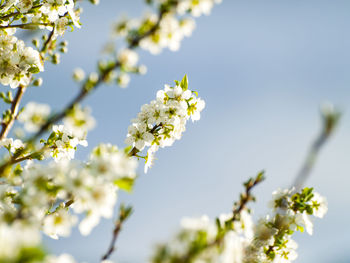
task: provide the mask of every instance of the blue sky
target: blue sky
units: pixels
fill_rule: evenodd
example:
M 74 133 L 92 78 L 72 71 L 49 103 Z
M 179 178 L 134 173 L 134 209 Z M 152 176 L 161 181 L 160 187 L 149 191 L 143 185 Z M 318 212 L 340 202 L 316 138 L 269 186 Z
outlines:
M 241 191 L 241 183 L 261 170 L 266 170 L 267 180 L 255 191 L 259 201 L 254 206 L 256 219 L 267 212 L 267 204 L 273 190 L 290 185 L 306 154 L 308 147 L 320 129 L 319 105 L 324 102 L 331 101 L 342 110 L 343 116 L 337 132 L 321 153 L 319 160 L 308 183 L 328 198 L 329 212 L 324 219 L 315 221 L 314 236 L 297 235 L 296 239 L 300 243 L 298 263 L 315 262 L 349 262 L 350 256 L 348 249 L 350 238 L 349 218 L 350 132 L 349 102 L 350 96 L 350 34 L 350 2 L 345 0 L 223 0 L 222 4 L 213 9 L 212 15 L 197 20 L 197 28 L 192 37 L 184 40 L 179 52 L 166 51 L 156 57 L 140 50 L 140 61 L 148 66 L 148 75 L 132 77 L 129 88 L 124 89 L 114 86 L 103 86 L 84 102 L 91 107 L 99 125 L 89 135 L 89 147 L 79 151 L 78 158 L 84 159 L 90 150 L 100 142 L 110 142 L 122 147 L 130 120 L 136 115 L 142 104 L 149 102 L 163 85 L 188 74 L 191 89 L 197 90 L 207 105 L 199 122 L 189 125 L 181 141 L 176 142 L 174 146 L 160 150 L 156 164 L 146 176 L 141 172 L 133 194 L 121 194 L 120 199 L 134 206 L 135 212 L 120 236 L 114 258 L 121 262 L 145 262 L 157 242 L 165 241 L 175 233 L 183 216 L 199 216 L 205 213 L 212 217 L 229 210 Z M 71 81 L 70 76 L 73 69 L 78 66 L 88 71 L 93 70 L 109 31 L 111 22 L 124 13 L 136 17 L 143 14 L 145 6 L 141 0 L 102 0 L 98 7 L 87 5 L 82 16 L 83 28 L 74 32 L 65 34 L 69 41 L 69 54 L 63 56 L 60 66 L 47 66 L 43 76 L 45 80 L 43 87 L 30 89 L 25 101 L 49 102 L 56 109 L 63 107 L 78 90 L 78 86 Z M 58 241 L 46 240 L 48 247 L 56 253 L 69 252 L 81 261 L 96 262 L 106 249 L 111 237 L 112 220 L 105 220 L 85 239 L 76 230 L 72 236 Z

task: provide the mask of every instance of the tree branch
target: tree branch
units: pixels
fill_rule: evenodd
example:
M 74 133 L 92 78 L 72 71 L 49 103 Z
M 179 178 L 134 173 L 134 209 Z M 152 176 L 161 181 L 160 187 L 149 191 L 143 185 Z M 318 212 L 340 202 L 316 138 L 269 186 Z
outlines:
M 333 133 L 338 123 L 340 117 L 340 113 L 332 107 L 325 109 L 321 110 L 322 123 L 322 127 L 321 131 L 319 135 L 316 139 L 311 146 L 304 162 L 299 172 L 296 177 L 292 187 L 295 187 L 296 192 L 300 190 L 305 182 L 310 176 L 313 168 L 316 162 L 318 156 L 321 150 L 330 137 Z
M 123 225 L 125 221 L 129 218 L 133 211 L 131 206 L 126 207 L 122 204 L 120 207 L 119 216 L 118 220 L 116 221 L 114 231 L 113 229 L 113 234 L 112 239 L 110 243 L 109 247 L 106 253 L 102 256 L 101 261 L 109 259 L 109 258 L 115 250 L 115 244 L 116 242 Z
M 2 128 L 0 134 L 0 140 L 6 138 L 9 132 L 13 125 L 16 118 L 17 118 L 19 106 L 24 93 L 26 91 L 26 87 L 21 85 L 17 88 L 17 92 L 11 104 L 10 113 L 11 111 L 11 117 L 9 121 L 7 122 L 3 122 L 1 126 L 2 126 Z
M 22 28 L 20 29 L 30 28 L 34 26 L 53 26 L 49 23 L 28 23 L 24 24 L 10 25 L 3 26 L 0 26 L 0 29 L 15 28 Z

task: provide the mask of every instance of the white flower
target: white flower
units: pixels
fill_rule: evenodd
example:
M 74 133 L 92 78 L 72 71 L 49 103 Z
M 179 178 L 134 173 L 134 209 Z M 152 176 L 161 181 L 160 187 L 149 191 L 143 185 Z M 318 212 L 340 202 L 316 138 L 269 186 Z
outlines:
M 313 233 L 313 224 L 309 215 L 308 215 L 305 210 L 302 214 L 297 214 L 295 220 L 296 224 L 299 225 L 304 226 L 306 228 L 306 232 L 310 235 L 314 234 Z
M 24 148 L 24 143 L 19 139 L 14 140 L 11 138 L 5 138 L 0 141 L 0 147 L 4 147 L 8 149 L 11 153 L 15 153 L 17 149 Z
M 71 131 L 71 132 L 75 137 L 82 138 L 86 137 L 87 132 L 93 129 L 95 126 L 96 121 L 95 120 L 91 115 L 91 109 L 87 107 L 83 108 L 80 106 L 75 106 L 67 115 L 64 119 L 63 122 L 67 130 Z
M 158 149 L 158 146 L 153 146 L 149 148 L 147 152 L 147 157 L 144 168 L 144 173 L 147 173 L 149 168 L 151 168 L 153 165 L 156 158 L 155 157 L 155 153 Z
M 33 0 L 21 0 L 17 5 L 17 6 L 19 9 L 21 13 L 25 13 L 29 11 L 33 6 Z
M 47 120 L 49 116 L 50 112 L 50 108 L 49 105 L 45 104 L 41 104 L 33 102 L 29 102 L 26 106 L 23 111 L 19 116 L 18 120 L 23 123 L 24 123 L 24 127 L 27 131 L 32 132 L 37 132 L 40 128 Z
M 89 164 L 89 171 L 90 171 L 97 176 L 102 176 L 112 181 L 123 178 L 135 178 L 136 176 L 137 161 L 134 159 L 129 157 L 122 151 L 118 151 L 117 147 L 113 146 L 109 144 L 101 144 L 93 150 L 93 152 L 90 157 Z
M 120 87 L 122 88 L 126 88 L 128 85 L 130 81 L 130 76 L 128 74 L 124 73 L 120 73 L 117 78 L 117 82 Z
M 63 254 L 59 256 L 50 255 L 46 257 L 44 263 L 76 263 L 76 262 L 72 256 L 68 254 Z
M 181 0 L 178 5 L 177 10 L 178 14 L 184 14 L 184 13 L 189 11 L 193 16 L 198 17 L 202 15 L 202 14 L 209 15 L 214 5 L 214 4 L 218 4 L 221 3 L 221 0 L 194 0 L 196 1 L 190 0 Z
M 135 51 L 128 49 L 124 49 L 120 51 L 118 55 L 118 60 L 121 64 L 121 65 L 126 67 L 128 68 L 132 68 L 136 66 L 138 61 L 138 55 Z
M 72 0 L 46 0 L 46 2 L 41 6 L 40 10 L 43 14 L 47 15 L 49 20 L 52 22 L 56 22 L 60 17 L 61 16 L 63 16 L 68 12 L 73 22 L 76 27 L 80 28 L 80 26 L 78 22 L 78 19 L 74 11 L 74 1 Z
M 63 159 L 65 159 L 69 160 L 74 159 L 76 148 L 79 145 L 86 147 L 88 144 L 86 140 L 83 140 L 79 139 L 73 135 L 72 131 L 68 129 L 63 125 L 54 125 L 52 129 L 55 134 L 55 139 L 53 143 L 51 155 L 57 162 Z
M 16 262 L 18 259 L 18 255 L 21 249 L 26 248 L 32 248 L 38 246 L 41 240 L 39 230 L 35 226 L 28 224 L 24 224 L 18 221 L 10 225 L 4 222 L 0 222 L 0 258 L 5 262 Z
M 128 131 L 128 135 L 125 141 L 126 145 L 131 145 L 141 151 L 143 150 L 145 146 L 149 146 L 153 140 L 155 138 L 154 137 L 151 133 L 147 132 L 146 128 L 147 128 L 146 124 L 142 123 L 136 124 L 136 123 L 132 125 L 130 125 Z
M 313 211 L 313 215 L 320 218 L 324 218 L 322 217 L 327 213 L 328 209 L 327 201 L 325 197 L 321 196 L 319 193 L 315 192 L 314 191 L 314 195 L 311 201 L 312 203 Z
M 193 232 L 201 231 L 205 231 L 208 233 L 208 237 L 211 238 L 215 237 L 216 231 L 216 226 L 210 220 L 208 216 L 204 215 L 199 218 L 195 218 L 187 217 L 182 218 L 180 223 L 182 228 L 183 229 L 187 231 L 195 231 Z
M 75 211 L 87 211 L 87 217 L 83 219 L 79 226 L 79 229 L 83 235 L 87 235 L 91 233 L 92 228 L 96 226 L 99 222 L 101 216 L 107 218 L 111 218 L 113 214 L 113 209 L 117 199 L 116 187 L 111 184 L 103 183 L 101 184 L 96 184 L 90 189 L 83 194 L 77 196 L 77 199 L 72 206 Z
M 30 47 L 26 47 L 23 41 L 19 40 L 13 36 L 0 32 L 0 83 L 6 86 L 8 85 L 12 88 L 16 88 L 20 85 L 26 86 L 30 84 L 31 78 L 31 73 L 37 73 L 44 70 L 42 62 L 40 56 L 39 52 Z M 17 52 L 13 52 L 14 49 Z
M 61 17 L 55 21 L 54 38 L 57 38 L 58 35 L 61 36 L 65 33 L 67 25 L 69 24 L 69 21 L 67 17 Z
M 82 81 L 85 77 L 85 71 L 84 73 L 83 69 L 80 68 L 76 68 L 73 73 L 73 79 L 78 82 Z
M 224 249 L 221 253 L 219 257 L 219 262 L 222 263 L 241 263 L 243 262 L 244 250 L 244 246 L 242 238 L 233 231 L 230 231 L 225 235 L 224 240 Z
M 68 212 L 68 210 L 63 209 L 59 209 L 58 211 L 48 215 L 44 218 L 43 225 L 43 232 L 54 239 L 58 239 L 59 236 L 67 237 L 70 235 L 71 231 L 71 227 L 75 225 L 77 221 L 77 217 L 72 215 Z

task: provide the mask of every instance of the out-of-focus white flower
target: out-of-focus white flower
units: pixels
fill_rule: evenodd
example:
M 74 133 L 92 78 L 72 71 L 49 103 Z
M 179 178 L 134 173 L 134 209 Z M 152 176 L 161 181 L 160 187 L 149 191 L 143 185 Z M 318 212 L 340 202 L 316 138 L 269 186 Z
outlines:
M 37 132 L 40 128 L 47 120 L 50 114 L 50 109 L 49 105 L 45 104 L 41 104 L 33 102 L 29 102 L 19 116 L 18 120 L 23 123 L 24 123 L 24 127 L 27 131 L 32 132 Z

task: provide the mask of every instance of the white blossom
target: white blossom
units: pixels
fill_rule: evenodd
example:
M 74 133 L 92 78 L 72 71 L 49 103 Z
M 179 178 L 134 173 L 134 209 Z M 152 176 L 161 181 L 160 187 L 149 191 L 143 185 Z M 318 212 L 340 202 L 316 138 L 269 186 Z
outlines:
M 37 132 L 41 127 L 47 120 L 51 111 L 49 105 L 45 104 L 41 104 L 33 102 L 29 102 L 19 116 L 18 120 L 23 123 L 24 123 L 24 127 L 27 131 L 32 132 Z

